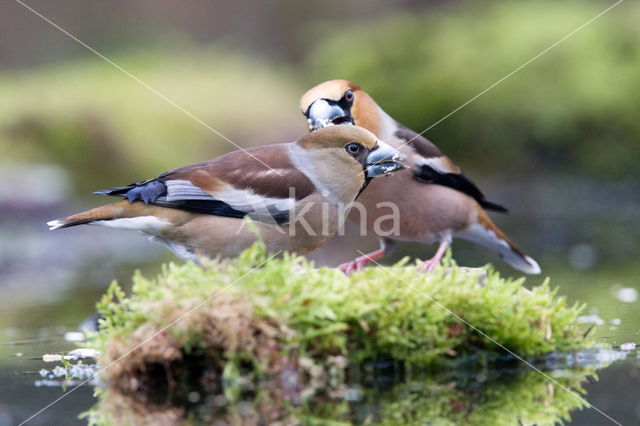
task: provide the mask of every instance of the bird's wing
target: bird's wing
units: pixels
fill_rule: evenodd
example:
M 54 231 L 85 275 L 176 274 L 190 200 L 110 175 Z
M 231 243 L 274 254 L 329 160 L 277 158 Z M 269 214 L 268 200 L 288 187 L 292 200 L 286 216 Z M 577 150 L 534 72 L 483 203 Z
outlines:
M 315 189 L 310 180 L 301 172 L 293 166 L 284 147 L 275 145 L 256 148 L 246 151 L 236 151 L 206 162 L 186 166 L 163 173 L 156 178 L 122 187 L 112 188 L 96 192 L 98 194 L 126 197 L 130 202 L 138 200 L 151 204 L 205 214 L 241 218 L 247 215 L 254 219 L 265 222 L 287 223 L 289 216 L 289 212 L 296 202 L 310 195 Z
M 451 160 L 441 152 L 437 146 L 424 137 L 410 129 L 400 125 L 398 129 L 395 133 L 395 136 L 412 148 L 417 159 L 417 166 L 414 170 L 414 174 L 415 178 L 426 183 L 431 183 L 449 187 L 465 193 L 475 199 L 482 207 L 486 209 L 504 213 L 508 211 L 505 207 L 486 199 L 484 195 L 478 187 L 462 173 L 461 169 Z

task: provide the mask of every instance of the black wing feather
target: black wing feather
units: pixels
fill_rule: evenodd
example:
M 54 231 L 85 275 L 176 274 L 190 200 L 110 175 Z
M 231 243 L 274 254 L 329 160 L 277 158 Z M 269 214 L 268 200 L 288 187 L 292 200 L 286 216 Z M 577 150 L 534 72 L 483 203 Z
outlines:
M 473 198 L 485 209 L 507 214 L 508 209 L 496 203 L 487 200 L 484 195 L 475 184 L 462 174 L 450 173 L 442 173 L 427 165 L 421 165 L 414 169 L 414 176 L 419 180 L 428 183 L 436 184 L 449 187 L 465 193 Z
M 127 186 L 117 187 L 107 189 L 94 192 L 94 194 L 100 195 L 119 196 L 124 196 L 131 202 L 138 200 L 140 200 L 147 204 L 151 203 L 159 197 L 166 195 L 167 191 L 166 184 L 157 180 L 153 179 L 142 182 L 134 183 Z
M 450 173 L 439 171 L 428 165 L 424 164 L 414 168 L 414 176 L 419 180 L 425 182 L 449 187 L 464 193 L 472 197 L 485 209 L 507 214 L 508 209 L 496 203 L 487 200 L 484 195 L 474 183 L 461 173 Z M 398 129 L 395 133 L 395 136 L 404 141 L 419 155 L 427 159 L 439 157 L 443 155 L 439 148 L 425 137 L 402 125 L 398 124 Z
M 121 187 L 116 187 L 94 192 L 93 194 L 125 197 L 130 202 L 139 200 L 145 203 L 203 214 L 208 214 L 227 217 L 238 218 L 242 218 L 248 215 L 251 216 L 251 213 L 236 209 L 224 202 L 213 197 L 209 199 L 191 199 L 167 200 L 167 187 L 165 183 L 161 181 L 153 179 Z M 288 212 L 273 211 L 271 214 L 276 223 L 281 224 L 288 222 L 289 218 Z

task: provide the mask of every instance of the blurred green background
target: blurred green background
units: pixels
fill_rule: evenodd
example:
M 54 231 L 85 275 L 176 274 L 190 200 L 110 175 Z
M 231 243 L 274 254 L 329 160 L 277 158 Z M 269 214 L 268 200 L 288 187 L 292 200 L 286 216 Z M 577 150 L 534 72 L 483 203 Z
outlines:
M 349 78 L 363 87 L 395 118 L 418 131 L 427 128 L 595 16 L 611 3 L 600 1 L 543 2 L 327 1 L 319 5 L 280 0 L 267 5 L 257 2 L 191 1 L 178 5 L 170 1 L 97 4 L 68 0 L 55 5 L 36 1 L 32 6 L 190 113 L 242 147 L 293 140 L 305 132 L 305 123 L 297 109 L 298 97 L 308 88 L 329 78 Z M 464 169 L 492 199 L 511 206 L 512 215 L 495 219 L 533 256 L 569 262 L 571 248 L 587 248 L 587 266 L 596 264 L 594 259 L 626 264 L 637 257 L 640 230 L 635 224 L 640 173 L 635 153 L 640 151 L 640 46 L 639 4 L 630 2 L 603 16 L 425 133 Z M 69 174 L 61 191 L 89 204 L 97 202 L 89 196 L 94 190 L 141 180 L 179 165 L 200 161 L 236 149 L 231 143 L 16 3 L 9 3 L 0 19 L 0 152 L 1 164 L 54 164 Z M 39 201 L 14 166 L 3 190 L 12 205 Z M 471 264 L 495 259 L 459 243 L 462 261 Z M 429 255 L 431 249 L 416 246 L 401 249 L 396 258 L 406 254 Z
M 429 127 L 613 4 L 607 1 L 470 1 L 366 0 L 307 2 L 276 0 L 268 2 L 220 0 L 61 1 L 30 0 L 28 4 L 205 123 L 243 147 L 294 140 L 306 132 L 306 123 L 297 108 L 299 95 L 324 79 L 347 78 L 362 86 L 394 118 L 419 132 Z M 131 232 L 82 227 L 49 234 L 43 222 L 107 200 L 91 195 L 92 191 L 145 179 L 173 167 L 201 161 L 237 148 L 165 99 L 146 88 L 16 2 L 9 0 L 0 5 L 0 287 L 3 292 L 1 329 L 8 340 L 31 333 L 49 336 L 51 324 L 73 327 L 93 310 L 94 301 L 115 276 L 125 285 L 135 268 L 154 274 L 160 261 L 175 258 Z M 605 325 L 597 333 L 615 343 L 639 339 L 637 299 L 627 297 L 638 285 L 640 246 L 640 169 L 637 165 L 640 143 L 640 3 L 625 1 L 425 133 L 481 187 L 490 199 L 510 207 L 509 216 L 493 215 L 498 225 L 535 259 L 568 297 L 588 302 Z M 359 239 L 352 236 L 334 241 L 313 255 L 319 264 L 335 265 L 377 245 L 374 238 Z M 517 275 L 488 251 L 464 242 L 455 242 L 453 255 L 461 264 L 475 266 L 493 262 L 503 273 Z M 431 256 L 434 247 L 404 243 L 393 258 Z M 0 353 L 3 364 L 16 364 L 13 348 Z M 627 419 L 638 419 L 633 404 L 620 407 Z M 594 400 L 604 410 L 613 385 Z
M 154 12 L 166 19 L 145 15 L 151 3 L 97 5 L 90 16 L 80 1 L 67 1 L 69 9 L 34 1 L 39 10 L 170 99 L 244 147 L 302 134 L 305 125 L 296 110 L 298 96 L 313 84 L 332 78 L 348 78 L 363 86 L 394 118 L 417 130 L 423 130 L 585 22 L 606 6 L 605 2 L 420 2 L 352 2 L 345 10 L 343 2 L 327 1 L 324 8 L 280 0 L 264 9 L 286 13 L 274 22 L 254 9 L 231 12 L 224 2 L 187 2 L 180 7 L 168 1 L 158 2 Z M 639 5 L 631 2 L 584 29 L 426 133 L 473 175 L 518 178 L 534 175 L 573 174 L 614 181 L 640 177 L 635 156 L 640 132 L 640 49 Z M 174 165 L 233 149 L 230 144 L 18 5 L 9 5 L 1 21 L 18 18 L 38 31 L 22 27 L 14 42 L 29 45 L 21 50 L 3 33 L 0 82 L 0 147 L 3 160 L 50 161 L 65 166 L 73 173 L 75 190 L 80 194 L 98 185 L 112 185 L 114 176 L 136 179 Z M 265 35 L 255 25 L 270 29 Z M 227 18 L 237 20 L 235 30 Z

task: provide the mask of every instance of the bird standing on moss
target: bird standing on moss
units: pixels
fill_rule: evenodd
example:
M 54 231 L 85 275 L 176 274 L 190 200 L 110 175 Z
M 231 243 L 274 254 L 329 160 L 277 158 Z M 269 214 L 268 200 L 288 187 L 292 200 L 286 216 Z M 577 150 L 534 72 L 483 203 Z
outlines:
M 251 217 L 268 251 L 293 251 L 303 254 L 318 248 L 337 232 L 353 201 L 372 178 L 395 172 L 404 168 L 401 162 L 405 157 L 365 129 L 355 126 L 334 126 L 306 135 L 296 142 L 235 151 L 212 160 L 175 169 L 164 173 L 155 178 L 126 186 L 100 191 L 96 194 L 125 197 L 125 199 L 68 217 L 48 222 L 51 230 L 85 224 L 138 230 L 165 244 L 180 258 L 194 260 L 201 256 L 210 258 L 235 256 L 255 242 L 257 237 L 251 226 L 246 227 L 242 218 Z
M 424 270 L 429 271 L 437 265 L 455 237 L 466 239 L 494 250 L 506 262 L 516 269 L 529 274 L 537 274 L 542 271 L 536 262 L 517 248 L 492 221 L 484 210 L 507 212 L 505 208 L 486 199 L 483 193 L 468 179 L 462 174 L 461 170 L 431 142 L 419 134 L 397 122 L 378 106 L 370 96 L 353 83 L 345 80 L 331 80 L 315 86 L 302 96 L 300 106 L 312 132 L 327 126 L 342 124 L 353 124 L 364 127 L 407 155 L 416 167 L 402 171 L 392 178 L 373 182 L 357 200 L 366 207 L 366 219 L 362 219 L 354 209 L 349 217 L 357 221 L 366 220 L 367 229 L 371 231 L 376 220 L 384 211 L 375 207 L 382 202 L 391 202 L 398 206 L 400 214 L 400 229 L 396 235 L 379 235 L 381 243 L 380 249 L 340 266 L 347 273 L 364 268 L 367 264 L 388 254 L 394 249 L 398 240 L 428 243 L 440 242 L 435 255 L 422 263 Z

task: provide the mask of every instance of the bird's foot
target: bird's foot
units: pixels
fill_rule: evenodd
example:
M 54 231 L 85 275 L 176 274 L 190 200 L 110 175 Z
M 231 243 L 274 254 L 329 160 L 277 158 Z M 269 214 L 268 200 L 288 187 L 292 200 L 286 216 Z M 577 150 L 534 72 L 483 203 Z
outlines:
M 375 262 L 378 259 L 384 257 L 386 253 L 384 245 L 380 249 L 375 251 L 361 256 L 357 258 L 352 261 L 341 264 L 338 269 L 342 271 L 347 275 L 351 275 L 355 271 L 359 271 L 365 269 L 369 263 Z
M 431 258 L 422 262 L 419 266 L 419 268 L 422 272 L 426 273 L 430 272 L 439 264 L 443 257 L 446 251 L 450 244 L 450 242 L 446 239 L 441 240 L 435 255 Z
M 440 259 L 439 259 L 434 258 L 423 261 L 420 265 L 419 263 L 418 267 L 422 272 L 427 273 L 432 271 L 439 264 L 440 260 Z
M 349 262 L 344 263 L 338 266 L 338 269 L 345 273 L 347 275 L 351 275 L 353 272 L 358 271 L 365 269 L 368 264 L 373 260 L 367 256 L 361 256 Z

